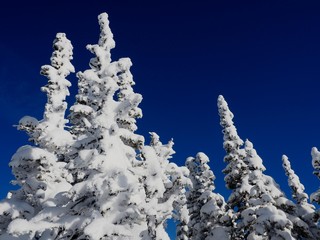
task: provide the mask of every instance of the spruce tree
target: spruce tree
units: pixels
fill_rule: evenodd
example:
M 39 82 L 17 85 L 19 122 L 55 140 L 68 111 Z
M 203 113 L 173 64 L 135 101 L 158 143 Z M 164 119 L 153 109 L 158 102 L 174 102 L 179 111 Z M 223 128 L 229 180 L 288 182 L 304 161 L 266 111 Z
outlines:
M 28 145 L 19 148 L 12 158 L 9 164 L 16 179 L 13 183 L 21 187 L 20 189 L 10 192 L 7 198 L 0 203 L 0 217 L 1 235 L 0 239 L 9 239 L 13 236 L 20 238 L 26 237 L 35 238 L 40 237 L 50 239 L 47 234 L 52 231 L 45 228 L 54 227 L 48 223 L 46 227 L 42 224 L 38 224 L 49 209 L 58 208 L 65 199 L 64 195 L 71 189 L 73 180 L 72 175 L 67 171 L 63 156 L 70 147 L 73 142 L 72 135 L 64 129 L 67 122 L 64 117 L 67 106 L 65 100 L 69 93 L 68 88 L 72 84 L 64 78 L 75 70 L 70 62 L 72 58 L 72 46 L 64 33 L 58 33 L 53 43 L 54 51 L 51 58 L 51 65 L 45 65 L 41 67 L 41 74 L 48 78 L 48 84 L 41 89 L 47 93 L 47 102 L 45 108 L 43 120 L 39 121 L 32 117 L 27 116 L 22 118 L 19 123 L 18 129 L 25 130 L 29 135 L 31 141 L 38 145 L 38 147 Z
M 69 61 L 72 57 L 72 47 L 63 34 L 58 34 L 54 46 L 55 51 L 51 59 L 52 66 L 43 66 L 41 73 L 49 78 L 48 84 L 41 90 L 46 92 L 48 97 L 43 120 L 38 122 L 35 118 L 26 117 L 20 121 L 19 128 L 27 131 L 31 138 L 40 147 L 36 148 L 29 146 L 21 148 L 13 157 L 11 164 L 14 174 L 21 189 L 9 195 L 8 199 L 1 202 L 2 239 L 12 237 L 38 239 L 93 239 L 108 238 L 117 239 L 132 238 L 137 239 L 141 237 L 143 232 L 147 231 L 146 216 L 144 212 L 145 200 L 145 191 L 141 182 L 139 169 L 135 167 L 139 161 L 136 157 L 136 152 L 143 143 L 143 137 L 132 133 L 136 130 L 134 118 L 141 116 L 141 111 L 137 106 L 142 99 L 141 95 L 134 93 L 130 87 L 133 83 L 129 70 L 131 63 L 129 59 L 122 59 L 117 62 L 111 62 L 110 50 L 115 46 L 108 24 L 107 14 L 98 15 L 101 32 L 98 44 L 87 46 L 95 56 L 90 62 L 91 69 L 87 70 L 83 73 L 78 73 L 79 79 L 79 92 L 76 103 L 73 107 L 70 118 L 73 124 L 71 132 L 65 131 L 64 126 L 67 122 L 64 118 L 64 113 L 66 109 L 65 97 L 69 94 L 67 88 L 71 84 L 64 78 L 74 69 Z M 119 90 L 119 97 L 115 95 Z M 20 208 L 13 208 L 16 204 Z
M 307 193 L 305 193 L 305 186 L 301 183 L 299 178 L 291 167 L 291 163 L 286 155 L 283 155 L 282 158 L 283 166 L 285 173 L 288 178 L 288 184 L 291 189 L 292 193 L 292 197 L 296 202 L 296 211 L 295 215 L 303 220 L 306 224 L 302 223 L 294 225 L 295 229 L 293 230 L 298 234 L 298 238 L 305 236 L 305 239 L 320 239 L 320 234 L 319 230 L 317 226 L 318 216 L 315 211 L 315 206 L 309 203 L 308 200 L 309 198 Z
M 141 153 L 141 156 L 143 160 L 143 181 L 146 194 L 146 200 L 145 211 L 147 216 L 148 234 L 149 239 L 169 239 L 169 238 L 165 230 L 166 221 L 171 218 L 177 218 L 181 221 L 188 221 L 185 217 L 189 216 L 184 213 L 184 193 L 186 185 L 188 185 L 187 170 L 183 167 L 179 167 L 175 164 L 169 161 L 173 154 L 175 153 L 173 149 L 173 141 L 171 140 L 166 144 L 162 144 L 159 137 L 156 133 L 151 132 L 151 141 L 149 146 L 147 145 L 143 146 Z M 182 233 L 177 237 L 181 239 Z
M 185 189 L 188 184 L 188 169 L 169 162 L 173 152 L 173 140 L 163 145 L 158 136 L 153 132 L 150 146 L 144 144 L 144 138 L 136 133 L 136 119 L 142 117 L 142 111 L 138 106 L 142 99 L 141 95 L 134 92 L 132 87 L 134 83 L 130 69 L 132 64 L 130 58 L 122 58 L 117 61 L 111 61 L 111 50 L 116 46 L 109 26 L 108 15 L 104 13 L 98 16 L 101 31 L 98 44 L 88 45 L 87 48 L 95 55 L 90 62 L 90 69 L 78 73 L 78 92 L 75 103 L 70 109 L 69 117 L 71 125 L 65 129 L 66 120 L 64 116 L 67 107 L 65 101 L 70 83 L 64 78 L 74 70 L 70 62 L 72 58 L 72 46 L 63 34 L 58 34 L 54 44 L 54 52 L 51 59 L 51 66 L 43 66 L 41 73 L 48 77 L 48 84 L 41 89 L 47 93 L 48 100 L 45 108 L 44 119 L 40 121 L 31 117 L 25 117 L 20 121 L 19 128 L 27 132 L 31 139 L 38 147 L 27 146 L 21 147 L 13 157 L 10 164 L 16 179 L 15 183 L 21 186 L 19 190 L 9 193 L 7 198 L 0 203 L 0 239 L 129 239 L 169 239 L 165 229 L 166 219 L 177 218 L 181 223 L 189 221 L 184 203 Z
M 228 165 L 224 171 L 227 175 L 225 179 L 227 185 L 232 191 L 227 203 L 230 208 L 235 210 L 237 224 L 232 234 L 232 239 L 295 239 L 298 233 L 295 230 L 295 225 L 306 224 L 301 218 L 295 218 L 295 204 L 286 198 L 276 182 L 269 176 L 264 174 L 265 168 L 260 157 L 249 140 L 246 140 L 244 149 L 240 148 L 242 142 L 236 131 L 232 121 L 233 115 L 230 111 L 227 104 L 221 95 L 218 100 L 220 120 L 224 135 L 224 147 L 227 153 L 226 157 Z M 230 184 L 230 179 L 234 179 L 234 183 Z M 305 236 L 309 236 L 309 232 L 304 232 Z
M 226 206 L 224 199 L 221 195 L 213 192 L 215 188 L 214 181 L 215 177 L 208 164 L 210 159 L 203 153 L 199 151 L 195 158 L 191 157 L 187 158 L 186 163 L 190 173 L 189 177 L 192 183 L 190 191 L 187 194 L 187 205 L 190 217 L 189 223 L 188 225 L 189 231 L 188 235 L 190 239 L 196 240 L 207 239 L 215 239 L 219 236 L 223 239 L 229 239 L 229 229 L 222 226 L 222 222 L 226 216 L 225 208 Z
M 69 132 L 65 130 L 65 125 L 69 122 L 65 118 L 65 113 L 67 108 L 66 97 L 70 95 L 68 88 L 72 84 L 65 78 L 71 73 L 75 71 L 73 66 L 70 61 L 73 59 L 73 48 L 70 41 L 66 37 L 65 33 L 58 33 L 53 43 L 53 47 L 54 51 L 51 58 L 51 65 L 45 65 L 41 67 L 40 74 L 48 78 L 48 83 L 40 89 L 47 94 L 47 101 L 45 108 L 43 119 L 39 122 L 34 118 L 27 116 L 21 119 L 18 126 L 18 129 L 25 130 L 29 134 L 31 141 L 35 142 L 39 147 L 44 148 L 51 152 L 61 152 L 67 150 L 73 142 L 73 137 Z
M 314 169 L 314 170 L 313 174 L 319 179 L 320 179 L 320 153 L 316 147 L 313 147 L 311 152 L 312 158 L 312 165 Z M 320 189 L 315 192 L 311 194 L 311 201 L 320 204 Z
M 223 136 L 223 146 L 227 154 L 224 158 L 224 160 L 227 164 L 226 168 L 222 171 L 226 175 L 225 180 L 227 188 L 232 189 L 236 189 L 241 182 L 242 176 L 246 172 L 246 167 L 243 161 L 244 157 L 244 151 L 240 148 L 243 144 L 243 140 L 238 136 L 236 127 L 234 126 L 233 119 L 234 115 L 229 109 L 228 105 L 223 96 L 220 95 L 218 98 L 218 109 L 220 117 L 220 124 L 224 130 L 222 130 Z
M 136 157 L 136 151 L 143 143 L 143 137 L 132 133 L 137 129 L 134 127 L 128 128 L 118 122 L 119 113 L 131 110 L 139 111 L 137 107 L 142 98 L 140 94 L 136 94 L 128 88 L 127 95 L 121 100 L 117 99 L 117 93 L 126 80 L 130 86 L 129 68 L 131 64 L 130 59 L 122 59 L 115 62 L 111 61 L 111 50 L 116 46 L 110 28 L 107 14 L 103 13 L 98 16 L 101 31 L 98 44 L 86 46 L 96 56 L 90 60 L 91 69 L 79 74 L 79 92 L 76 103 L 72 108 L 71 118 L 77 138 L 77 142 L 74 146 L 74 153 L 69 163 L 69 168 L 76 178 L 76 183 L 70 191 L 70 201 L 68 206 L 74 214 L 74 227 L 69 229 L 63 234 L 92 239 L 109 238 L 113 239 L 140 238 L 143 231 L 147 230 L 144 208 L 146 198 L 144 189 L 140 179 L 139 170 L 136 166 L 139 161 Z M 135 117 L 139 117 L 139 114 L 127 115 L 123 119 L 131 123 Z M 134 147 L 126 143 L 128 139 L 135 143 Z M 128 78 L 123 77 L 124 73 L 128 73 Z M 124 99 L 127 104 L 123 104 Z M 96 226 L 100 226 L 99 231 Z
M 279 186 L 272 177 L 264 174 L 265 168 L 262 163 L 261 159 L 254 148 L 252 143 L 248 140 L 246 140 L 245 145 L 246 158 L 244 160 L 248 167 L 248 174 L 243 179 L 242 185 L 237 192 L 234 192 L 235 197 L 237 196 L 240 203 L 239 208 L 241 220 L 238 225 L 238 229 L 244 230 L 244 237 L 250 239 L 257 239 L 255 238 L 268 239 L 295 239 L 292 232 L 293 226 L 289 216 L 293 212 L 294 204 L 285 197 Z

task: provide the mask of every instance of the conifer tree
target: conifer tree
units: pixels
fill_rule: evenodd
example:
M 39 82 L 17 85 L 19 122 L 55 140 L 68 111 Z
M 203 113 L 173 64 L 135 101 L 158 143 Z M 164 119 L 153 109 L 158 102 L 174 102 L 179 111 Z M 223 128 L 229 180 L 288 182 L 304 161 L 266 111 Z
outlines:
M 278 239 L 276 238 L 291 239 L 295 239 L 292 232 L 293 224 L 290 220 L 288 215 L 293 212 L 294 204 L 286 198 L 276 182 L 269 176 L 264 174 L 265 168 L 262 163 L 261 159 L 254 148 L 252 143 L 248 140 L 246 140 L 245 145 L 246 158 L 244 160 L 248 167 L 248 173 L 244 178 L 241 186 L 238 191 L 233 193 L 233 200 L 237 197 L 240 204 L 238 204 L 241 220 L 237 227 L 243 231 L 244 237 L 250 239 L 263 238 Z
M 311 152 L 312 158 L 312 165 L 314 169 L 314 170 L 313 174 L 317 176 L 320 181 L 320 153 L 316 147 L 313 147 Z M 310 199 L 313 202 L 320 204 L 320 189 L 318 189 L 318 190 L 311 194 Z M 314 221 L 317 222 L 318 230 L 318 235 L 320 230 L 319 226 L 320 214 L 320 208 L 316 209 L 314 216 Z
M 237 224 L 232 234 L 232 239 L 275 239 L 279 238 L 288 239 L 294 239 L 298 235 L 295 231 L 295 226 L 306 224 L 301 218 L 295 218 L 295 204 L 286 198 L 276 182 L 271 177 L 264 174 L 265 168 L 262 163 L 262 159 L 257 154 L 251 142 L 246 140 L 244 150 L 239 147 L 242 142 L 238 136 L 232 121 L 233 115 L 230 111 L 223 97 L 219 96 L 218 101 L 219 112 L 224 135 L 224 147 L 227 153 L 225 159 L 231 159 L 227 167 L 228 171 L 224 171 L 227 175 L 225 179 L 227 184 L 233 190 L 228 200 L 228 206 L 236 211 Z M 237 180 L 234 184 L 229 184 L 230 178 Z M 310 234 L 307 230 L 303 233 L 305 237 L 309 237 Z
M 173 218 L 177 218 L 182 222 L 188 222 L 186 211 L 184 204 L 184 193 L 186 185 L 188 185 L 187 170 L 183 167 L 179 167 L 175 164 L 169 161 L 173 154 L 175 153 L 173 149 L 173 141 L 171 140 L 166 144 L 162 144 L 159 137 L 155 132 L 150 132 L 151 138 L 150 146 L 145 145 L 142 149 L 141 154 L 144 166 L 143 177 L 144 187 L 146 194 L 146 203 L 145 210 L 147 215 L 148 235 L 149 239 L 169 239 L 169 238 L 165 230 L 165 224 L 168 219 Z M 177 238 L 184 239 L 182 237 L 184 230 L 180 228 L 182 232 L 178 234 Z M 176 215 L 172 213 L 176 211 Z
M 190 217 L 188 226 L 189 230 L 189 239 L 195 240 L 208 239 L 216 239 L 218 234 L 224 239 L 229 239 L 228 228 L 222 227 L 222 221 L 226 214 L 225 209 L 225 202 L 223 197 L 219 194 L 212 192 L 215 189 L 214 182 L 215 177 L 208 164 L 209 158 L 203 153 L 199 152 L 195 158 L 191 157 L 187 158 L 186 163 L 190 173 L 189 177 L 192 183 L 192 186 L 190 190 L 187 194 L 187 205 Z
M 314 169 L 314 170 L 313 174 L 318 177 L 319 180 L 320 178 L 320 153 L 316 147 L 313 147 L 311 152 L 312 158 L 312 165 Z M 320 189 L 315 192 L 311 194 L 311 201 L 320 204 Z
M 64 129 L 66 121 L 64 117 L 67 106 L 65 99 L 69 94 L 68 87 L 72 84 L 64 78 L 75 70 L 70 62 L 72 58 L 72 46 L 64 33 L 58 33 L 53 44 L 54 51 L 51 58 L 51 65 L 43 65 L 40 73 L 48 77 L 48 84 L 41 89 L 47 93 L 47 102 L 44 113 L 44 119 L 39 122 L 34 118 L 27 116 L 20 120 L 18 128 L 27 132 L 30 136 L 30 140 L 36 143 L 39 147 L 29 146 L 29 145 L 19 148 L 12 158 L 10 166 L 16 179 L 13 183 L 19 185 L 20 189 L 10 192 L 7 198 L 0 203 L 0 231 L 1 235 L 0 239 L 7 239 L 14 236 L 20 239 L 23 235 L 36 238 L 38 235 L 44 237 L 46 233 L 40 234 L 37 232 L 44 230 L 42 225 L 36 226 L 32 219 L 42 216 L 46 209 L 56 207 L 63 203 L 63 195 L 71 189 L 72 177 L 66 169 L 66 163 L 62 161 L 63 156 L 72 143 L 72 135 Z
M 189 182 L 187 176 L 189 171 L 184 167 L 179 167 L 168 160 L 174 152 L 172 148 L 173 140 L 163 145 L 155 133 L 151 133 L 152 139 L 150 146 L 144 145 L 144 138 L 136 133 L 136 119 L 142 116 L 141 110 L 138 106 L 142 99 L 141 95 L 133 92 L 134 83 L 130 70 L 132 64 L 130 58 L 124 58 L 111 62 L 111 50 L 115 45 L 109 23 L 107 13 L 98 16 L 101 31 L 98 44 L 86 46 L 96 56 L 90 60 L 90 69 L 78 73 L 78 92 L 75 103 L 70 109 L 71 113 L 69 117 L 71 121 L 70 131 L 65 130 L 64 114 L 66 109 L 65 97 L 69 95 L 68 88 L 70 82 L 64 78 L 74 70 L 70 62 L 72 58 L 72 46 L 63 34 L 58 34 L 54 44 L 55 51 L 51 59 L 51 66 L 43 66 L 41 73 L 49 78 L 48 84 L 41 89 L 47 93 L 48 100 L 45 108 L 44 119 L 40 121 L 31 117 L 25 117 L 20 121 L 19 128 L 27 131 L 31 141 L 35 142 L 39 147 L 26 146 L 19 149 L 12 159 L 11 166 L 21 189 L 8 195 L 8 198 L 0 203 L 0 223 L 1 239 L 17 238 L 42 239 L 169 239 L 165 231 L 166 219 L 175 218 L 186 224 L 188 217 L 185 201 L 185 189 Z M 140 152 L 141 160 L 136 156 Z
M 120 88 L 120 81 L 130 81 L 130 76 L 125 79 L 124 74 L 128 74 L 131 63 L 129 59 L 124 59 L 112 63 L 110 50 L 116 46 L 110 28 L 107 14 L 103 13 L 98 16 L 101 31 L 98 44 L 86 46 L 96 56 L 90 60 L 91 69 L 79 74 L 79 91 L 76 104 L 72 107 L 71 118 L 78 140 L 74 146 L 75 152 L 70 161 L 69 168 L 77 178 L 76 183 L 70 192 L 70 202 L 67 206 L 83 218 L 75 218 L 76 223 L 72 230 L 72 236 L 79 236 L 91 239 L 107 238 L 116 239 L 132 238 L 137 239 L 141 238 L 141 233 L 147 229 L 146 222 L 146 215 L 144 214 L 145 196 L 143 185 L 140 180 L 139 169 L 134 166 L 138 163 L 136 156 L 137 146 L 143 145 L 143 137 L 132 133 L 136 129 L 131 127 L 131 132 L 139 141 L 134 148 L 123 141 L 124 132 L 128 132 L 117 121 L 120 112 L 124 112 L 128 109 L 136 109 L 138 103 L 142 100 L 141 95 L 133 93 L 132 89 L 128 89 L 127 96 L 132 102 L 128 100 L 125 106 L 116 99 L 116 93 Z M 139 115 L 127 115 L 128 119 L 134 118 Z M 95 230 L 97 225 L 102 226 L 99 231 Z M 130 97 L 135 96 L 134 102 Z
M 63 34 L 58 34 L 54 45 L 55 51 L 51 60 L 53 66 L 44 66 L 41 73 L 48 77 L 48 84 L 42 90 L 47 92 L 48 99 L 43 120 L 39 122 L 28 116 L 21 121 L 20 128 L 27 131 L 39 148 L 29 147 L 24 147 L 18 150 L 11 163 L 14 174 L 22 188 L 1 203 L 2 239 L 12 237 L 36 239 L 98 239 L 102 238 L 111 239 L 140 238 L 143 232 L 147 231 L 146 216 L 144 212 L 145 200 L 145 193 L 138 169 L 134 167 L 139 162 L 136 158 L 136 151 L 143 143 L 143 137 L 134 134 L 134 118 L 141 116 L 141 112 L 137 106 L 142 99 L 140 95 L 133 93 L 132 88 L 127 86 L 133 84 L 129 70 L 131 63 L 129 59 L 122 59 L 117 62 L 111 62 L 110 51 L 115 45 L 108 24 L 107 14 L 98 15 L 101 31 L 99 43 L 95 45 L 89 45 L 88 49 L 97 56 L 90 61 L 91 69 L 79 74 L 80 88 L 76 104 L 72 109 L 71 118 L 73 126 L 72 131 L 74 136 L 64 129 L 65 122 L 64 113 L 66 109 L 65 96 L 69 94 L 66 88 L 71 84 L 64 78 L 74 69 L 68 60 L 72 58 L 71 46 Z M 123 141 L 129 138 L 136 141 L 135 148 Z M 117 122 L 119 115 L 131 125 L 129 126 Z M 120 89 L 121 96 L 117 102 L 116 93 Z M 70 171 L 75 178 L 75 181 L 70 178 Z M 13 205 L 18 205 L 19 209 L 14 210 Z
M 302 224 L 294 226 L 298 236 L 303 236 L 307 231 L 309 234 L 309 239 L 320 239 L 320 234 L 319 230 L 317 226 L 318 217 L 315 211 L 315 206 L 309 203 L 308 200 L 309 199 L 308 194 L 305 193 L 305 186 L 301 183 L 299 178 L 291 167 L 291 163 L 286 155 L 282 156 L 283 167 L 288 178 L 288 184 L 291 189 L 293 198 L 296 202 L 296 211 L 295 215 L 302 219 L 308 225 Z
M 73 59 L 73 48 L 70 41 L 66 37 L 65 33 L 58 33 L 53 43 L 53 47 L 54 51 L 51 58 L 51 65 L 45 65 L 41 67 L 40 74 L 48 78 L 48 84 L 40 89 L 47 94 L 47 101 L 45 108 L 43 119 L 39 122 L 34 118 L 27 116 L 20 120 L 18 128 L 27 131 L 31 138 L 30 140 L 34 141 L 40 148 L 45 148 L 50 152 L 62 152 L 59 150 L 66 150 L 72 144 L 73 138 L 71 134 L 64 129 L 67 122 L 69 121 L 65 119 L 65 112 L 67 108 L 66 97 L 70 95 L 68 88 L 72 84 L 65 78 L 72 72 L 74 72 L 74 68 L 70 61 Z
M 218 109 L 220 117 L 220 124 L 222 127 L 223 139 L 224 141 L 223 146 L 227 154 L 224 158 L 224 160 L 227 164 L 226 168 L 222 171 L 225 173 L 225 180 L 227 188 L 231 189 L 235 189 L 241 182 L 242 176 L 246 170 L 246 167 L 243 161 L 244 157 L 244 151 L 240 148 L 243 144 L 243 140 L 238 136 L 236 127 L 234 125 L 232 120 L 234 116 L 232 112 L 230 111 L 227 103 L 224 99 L 224 97 L 220 95 L 218 98 Z

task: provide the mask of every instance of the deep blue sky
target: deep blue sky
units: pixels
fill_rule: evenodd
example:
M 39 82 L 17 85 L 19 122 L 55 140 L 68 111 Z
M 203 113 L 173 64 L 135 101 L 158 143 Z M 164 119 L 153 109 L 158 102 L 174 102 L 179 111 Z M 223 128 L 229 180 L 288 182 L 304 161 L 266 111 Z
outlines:
M 0 140 L 1 158 L 0 175 L 1 181 L 0 196 L 4 197 L 10 187 L 9 180 L 13 178 L 7 165 L 17 148 L 27 143 L 27 137 L 12 127 L 26 114 L 41 119 L 46 98 L 39 88 L 46 83 L 46 78 L 39 75 L 40 65 L 48 64 L 52 49 L 52 42 L 57 32 L 65 32 L 74 45 L 74 64 L 77 71 L 86 70 L 91 55 L 85 48 L 86 44 L 97 42 L 99 31 L 97 15 L 102 12 L 108 12 L 117 47 L 113 52 L 113 58 L 130 57 L 133 63 L 132 73 L 136 82 L 135 90 L 143 95 L 144 99 L 141 105 L 144 116 L 139 122 L 138 132 L 146 136 L 149 131 L 156 131 L 164 142 L 174 137 L 176 154 L 174 160 L 180 165 L 184 164 L 185 158 L 200 151 L 207 153 L 211 160 L 211 166 L 217 177 L 217 189 L 227 197 L 228 193 L 224 188 L 222 170 L 225 165 L 223 161 L 222 136 L 215 102 L 219 94 L 224 95 L 235 115 L 235 122 L 240 136 L 251 140 L 264 161 L 268 174 L 272 175 L 285 191 L 289 193 L 281 164 L 281 154 L 287 154 L 295 170 L 306 187 L 308 193 L 315 191 L 320 183 L 312 173 L 310 150 L 312 146 L 320 146 L 320 80 L 320 1 L 273 0 L 267 1 L 144 1 L 138 0 L 44 1 L 8 1 L 0 9 L 0 122 L 2 127 Z M 76 79 L 73 75 L 70 79 L 73 83 L 72 93 L 76 93 Z M 75 102 L 72 95 L 68 102 Z

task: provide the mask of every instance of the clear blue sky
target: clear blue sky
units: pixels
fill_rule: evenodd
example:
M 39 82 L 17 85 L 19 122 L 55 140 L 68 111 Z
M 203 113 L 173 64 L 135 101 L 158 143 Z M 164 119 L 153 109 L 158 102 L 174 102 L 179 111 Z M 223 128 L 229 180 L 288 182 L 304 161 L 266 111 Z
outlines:
M 320 147 L 320 8 L 320 1 L 271 0 L 267 1 L 143 1 L 139 0 L 43 1 L 6 1 L 0 10 L 0 121 L 2 129 L 0 142 L 1 156 L 0 176 L 1 180 L 0 196 L 4 197 L 10 187 L 9 182 L 12 178 L 8 164 L 12 155 L 18 147 L 27 144 L 27 137 L 12 127 L 26 114 L 41 119 L 46 98 L 39 88 L 46 83 L 46 78 L 39 75 L 40 65 L 48 64 L 52 49 L 52 42 L 57 32 L 65 32 L 74 45 L 74 64 L 77 71 L 86 70 L 91 55 L 85 48 L 85 44 L 97 42 L 99 31 L 97 15 L 102 12 L 108 12 L 117 47 L 113 52 L 113 59 L 129 56 L 134 64 L 132 70 L 136 84 L 135 90 L 144 96 L 141 106 L 145 117 L 138 122 L 140 133 L 147 137 L 149 131 L 156 131 L 164 142 L 174 137 L 176 154 L 174 160 L 180 165 L 184 164 L 185 158 L 202 150 L 211 158 L 211 166 L 217 177 L 217 190 L 227 196 L 221 172 L 225 165 L 223 161 L 222 136 L 215 102 L 219 94 L 224 95 L 235 115 L 235 123 L 242 138 L 249 138 L 264 161 L 268 174 L 273 176 L 285 192 L 289 193 L 281 164 L 281 154 L 287 154 L 295 170 L 306 187 L 308 193 L 315 191 L 320 184 L 312 172 L 310 151 L 312 146 Z M 73 84 L 72 93 L 76 93 L 76 79 L 73 75 L 70 79 Z M 68 102 L 75 102 L 72 95 Z

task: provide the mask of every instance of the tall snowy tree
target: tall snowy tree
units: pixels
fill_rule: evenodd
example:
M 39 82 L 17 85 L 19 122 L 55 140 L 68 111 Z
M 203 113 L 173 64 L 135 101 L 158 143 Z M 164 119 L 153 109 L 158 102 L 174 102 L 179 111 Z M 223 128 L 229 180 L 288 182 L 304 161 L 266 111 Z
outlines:
M 116 239 L 123 239 L 128 238 L 139 239 L 142 232 L 147 229 L 144 211 L 145 193 L 143 186 L 140 180 L 138 170 L 135 166 L 138 161 L 136 157 L 137 147 L 143 144 L 143 137 L 133 133 L 135 126 L 128 130 L 118 123 L 119 113 L 135 109 L 138 113 L 137 106 L 142 98 L 140 94 L 135 94 L 132 89 L 127 87 L 127 91 L 125 96 L 126 104 L 117 99 L 116 93 L 121 90 L 123 82 L 133 83 L 129 68 L 131 64 L 130 59 L 121 59 L 115 63 L 111 61 L 111 49 L 116 46 L 110 29 L 107 13 L 98 16 L 101 31 L 98 44 L 86 46 L 96 56 L 90 60 L 91 69 L 79 74 L 79 91 L 75 105 L 71 108 L 72 112 L 70 117 L 75 127 L 75 133 L 78 137 L 78 142 L 74 145 L 75 153 L 70 161 L 69 168 L 75 175 L 77 182 L 70 192 L 71 201 L 68 205 L 74 213 L 75 223 L 73 229 L 68 228 L 69 232 L 73 231 L 71 236 L 86 237 L 93 239 L 107 238 Z M 133 123 L 132 119 L 141 116 L 137 114 L 127 115 L 123 119 Z M 135 148 L 127 144 L 128 135 L 136 143 Z M 80 215 L 81 219 L 75 216 Z
M 1 204 L 2 238 L 58 239 L 138 239 L 147 231 L 146 216 L 144 209 L 146 196 L 137 166 L 139 162 L 136 156 L 136 152 L 143 143 L 143 137 L 135 134 L 136 127 L 134 118 L 141 116 L 141 111 L 137 106 L 142 99 L 141 95 L 134 93 L 130 87 L 133 83 L 129 68 L 132 62 L 128 59 L 121 59 L 117 62 L 111 62 L 110 50 L 115 46 L 112 34 L 109 28 L 108 16 L 104 13 L 98 16 L 101 32 L 98 44 L 87 46 L 95 56 L 90 63 L 91 69 L 79 74 L 79 91 L 76 104 L 71 108 L 72 132 L 64 130 L 65 123 L 64 114 L 66 107 L 65 98 L 69 93 L 66 88 L 71 84 L 64 78 L 74 69 L 68 62 L 72 55 L 70 42 L 66 41 L 63 34 L 58 34 L 54 46 L 55 51 L 51 60 L 53 66 L 43 66 L 41 73 L 49 78 L 48 85 L 43 88 L 48 97 L 43 120 L 39 122 L 33 118 L 25 117 L 20 123 L 19 127 L 27 131 L 39 148 L 29 147 L 22 147 L 14 156 L 11 164 L 18 183 L 23 187 Z M 74 182 L 71 177 L 70 171 L 75 178 Z
M 220 124 L 224 130 L 222 130 L 223 136 L 223 146 L 227 154 L 224 158 L 224 160 L 227 164 L 226 168 L 222 172 L 226 174 L 225 178 L 226 186 L 230 189 L 235 189 L 241 182 L 242 177 L 246 170 L 246 167 L 243 161 L 244 157 L 244 151 L 240 148 L 243 144 L 243 140 L 238 136 L 236 127 L 234 126 L 233 119 L 234 115 L 229 109 L 228 105 L 223 96 L 220 95 L 218 98 L 218 109 L 220 117 Z
M 40 89 L 47 94 L 47 102 L 45 108 L 43 119 L 39 122 L 34 118 L 27 116 L 20 120 L 18 128 L 27 131 L 31 138 L 30 140 L 34 141 L 39 147 L 44 148 L 51 152 L 63 152 L 60 150 L 66 150 L 73 143 L 73 138 L 71 134 L 64 129 L 67 122 L 69 121 L 65 119 L 65 112 L 67 108 L 66 97 L 70 95 L 68 88 L 72 84 L 65 78 L 72 72 L 74 72 L 74 68 L 70 61 L 73 59 L 73 48 L 70 41 L 66 37 L 65 33 L 58 33 L 53 43 L 53 47 L 54 51 L 51 58 L 51 65 L 45 65 L 41 67 L 40 73 L 48 78 L 48 84 Z
M 232 239 L 295 239 L 300 233 L 308 240 L 311 234 L 306 227 L 307 224 L 300 218 L 295 216 L 295 211 L 296 207 L 294 203 L 287 199 L 273 178 L 264 174 L 265 168 L 262 163 L 262 159 L 258 155 L 251 142 L 247 140 L 244 149 L 239 148 L 242 142 L 238 136 L 232 121 L 233 115 L 230 111 L 223 97 L 219 96 L 218 101 L 219 112 L 224 135 L 224 147 L 227 154 L 225 158 L 229 164 L 226 169 L 229 171 L 224 171 L 227 175 L 225 179 L 227 184 L 232 190 L 232 192 L 228 200 L 228 206 L 236 211 L 237 224 L 232 234 Z M 295 230 L 301 226 L 301 233 Z M 230 185 L 230 179 L 234 179 L 234 183 Z
M 189 178 L 190 177 L 192 185 L 190 190 L 187 194 L 187 205 L 190 217 L 189 223 L 188 225 L 189 231 L 188 235 L 190 239 L 195 240 L 214 239 L 218 238 L 225 239 L 229 239 L 229 229 L 223 226 L 226 220 L 226 205 L 223 197 L 219 194 L 212 192 L 215 188 L 214 182 L 215 176 L 208 165 L 209 159 L 204 153 L 199 152 L 195 158 L 191 157 L 187 158 L 186 165 L 190 172 Z
M 31 221 L 44 212 L 46 208 L 53 208 L 61 204 L 61 198 L 71 187 L 72 177 L 66 169 L 66 163 L 62 161 L 63 155 L 73 142 L 72 137 L 70 133 L 64 129 L 66 121 L 64 117 L 67 106 L 65 99 L 69 94 L 68 87 L 72 84 L 64 78 L 75 70 L 70 62 L 72 58 L 72 46 L 64 33 L 58 33 L 53 44 L 54 51 L 51 58 L 51 65 L 43 65 L 40 73 L 48 77 L 48 84 L 41 89 L 47 93 L 47 102 L 44 113 L 44 119 L 39 122 L 34 118 L 27 116 L 20 120 L 18 128 L 27 131 L 32 141 L 39 145 L 39 147 L 29 146 L 29 145 L 19 148 L 12 158 L 10 166 L 16 179 L 13 183 L 19 185 L 20 189 L 9 193 L 7 199 L 3 200 L 0 204 L 1 239 L 8 239 L 15 235 L 19 240 L 23 236 L 36 237 L 40 228 L 43 230 L 43 225 L 36 226 L 36 222 Z M 29 224 L 27 220 L 31 220 Z
M 96 56 L 90 60 L 90 69 L 78 73 L 78 92 L 75 103 L 70 109 L 71 126 L 66 130 L 64 125 L 68 122 L 64 117 L 66 106 L 65 98 L 69 94 L 68 87 L 72 84 L 64 78 L 74 69 L 70 62 L 72 58 L 72 47 L 70 41 L 65 38 L 65 34 L 57 34 L 57 38 L 54 42 L 54 52 L 51 59 L 51 66 L 45 65 L 40 72 L 48 78 L 48 84 L 41 89 L 47 93 L 48 100 L 45 108 L 44 119 L 40 121 L 31 117 L 24 117 L 19 124 L 20 129 L 27 131 L 31 139 L 38 147 L 26 146 L 19 149 L 12 159 L 11 166 L 16 179 L 15 183 L 21 186 L 19 190 L 8 194 L 8 198 L 0 203 L 0 239 L 146 239 L 169 239 L 165 229 L 166 219 L 175 218 L 186 224 L 188 217 L 185 201 L 185 189 L 189 182 L 187 177 L 188 170 L 168 161 L 173 153 L 173 140 L 164 145 L 161 143 L 157 134 L 153 133 L 150 146 L 144 144 L 144 138 L 136 133 L 136 118 L 142 117 L 142 111 L 138 106 L 142 99 L 141 95 L 133 92 L 134 83 L 130 69 L 132 64 L 130 58 L 123 58 L 117 61 L 111 61 L 111 50 L 116 46 L 109 26 L 108 15 L 104 13 L 98 16 L 101 31 L 98 44 L 86 46 Z

